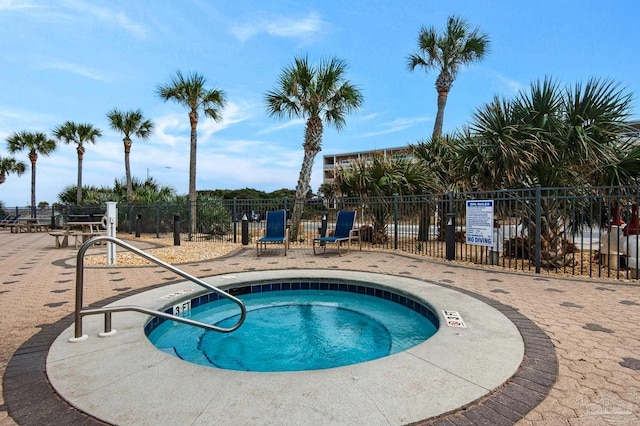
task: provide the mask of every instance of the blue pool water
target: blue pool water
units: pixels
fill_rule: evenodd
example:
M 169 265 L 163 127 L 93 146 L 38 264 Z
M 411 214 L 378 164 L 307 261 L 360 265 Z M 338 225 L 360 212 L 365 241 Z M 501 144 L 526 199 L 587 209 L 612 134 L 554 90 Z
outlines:
M 368 361 L 403 351 L 425 341 L 437 331 L 436 325 L 423 315 L 398 303 L 378 297 L 350 292 L 323 290 L 292 290 L 288 291 L 272 291 L 238 296 L 246 303 L 247 315 L 244 324 L 236 331 L 229 333 L 210 331 L 169 321 L 165 321 L 150 332 L 148 337 L 157 347 L 190 362 L 223 369 L 266 372 L 325 369 Z M 225 300 L 219 300 L 193 308 L 188 314 L 191 319 L 226 327 L 236 324 L 239 315 L 237 306 Z

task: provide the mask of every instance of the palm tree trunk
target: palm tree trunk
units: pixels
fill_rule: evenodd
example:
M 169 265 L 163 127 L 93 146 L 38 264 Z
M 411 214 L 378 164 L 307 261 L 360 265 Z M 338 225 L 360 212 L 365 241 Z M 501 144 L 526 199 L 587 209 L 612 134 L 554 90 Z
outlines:
M 31 170 L 31 217 L 36 219 L 36 164 L 38 156 L 36 152 L 32 152 L 28 155 L 32 165 Z
M 82 203 L 82 162 L 83 160 L 84 148 L 79 146 L 77 149 L 78 159 L 78 168 L 77 187 L 77 191 L 76 204 L 79 205 Z
M 289 233 L 290 235 L 290 241 L 294 241 L 298 240 L 298 230 L 301 222 L 305 199 L 310 189 L 310 182 L 313 163 L 316 156 L 320 151 L 323 129 L 322 120 L 317 116 L 313 116 L 308 119 L 305 131 L 304 156 L 296 189 L 296 195 Z
M 127 199 L 129 203 L 133 203 L 133 192 L 131 175 L 130 168 L 130 150 L 132 145 L 131 140 L 126 136 L 123 141 L 124 145 L 125 155 L 125 169 L 127 190 Z
M 313 152 L 305 150 L 304 157 L 296 189 L 292 220 L 289 232 L 290 234 L 290 241 L 296 241 L 298 238 L 298 231 L 302 218 L 306 196 L 310 189 L 309 181 L 311 176 L 312 166 L 317 152 Z
M 442 89 L 438 89 L 437 106 L 437 112 L 433 130 L 432 139 L 437 138 L 442 136 L 444 112 L 446 105 L 448 94 L 448 90 Z
M 197 209 L 196 170 L 197 148 L 197 134 L 198 114 L 197 110 L 192 110 L 189 114 L 191 130 L 190 141 L 190 156 L 189 179 L 189 200 L 191 212 L 190 217 L 190 228 L 189 240 L 192 240 L 192 235 L 196 233 L 197 227 L 196 217 Z

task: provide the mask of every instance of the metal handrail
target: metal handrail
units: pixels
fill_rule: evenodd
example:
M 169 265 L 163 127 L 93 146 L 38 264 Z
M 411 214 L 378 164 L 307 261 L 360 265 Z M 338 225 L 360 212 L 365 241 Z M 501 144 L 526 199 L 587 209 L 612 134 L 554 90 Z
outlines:
M 86 336 L 82 335 L 82 316 L 105 313 L 105 335 L 111 334 L 111 312 L 134 311 L 152 315 L 215 331 L 226 333 L 234 331 L 242 325 L 246 316 L 246 308 L 243 302 L 239 299 L 147 253 L 123 241 L 111 236 L 97 236 L 87 241 L 80 247 L 77 256 L 76 277 L 75 331 L 73 341 L 83 340 Z M 83 309 L 84 267 L 84 256 L 88 248 L 100 241 L 107 241 L 118 245 L 158 265 L 175 273 L 180 276 L 222 296 L 234 302 L 240 307 L 241 313 L 239 320 L 234 326 L 226 328 L 204 323 L 136 305 L 126 305 L 89 309 Z

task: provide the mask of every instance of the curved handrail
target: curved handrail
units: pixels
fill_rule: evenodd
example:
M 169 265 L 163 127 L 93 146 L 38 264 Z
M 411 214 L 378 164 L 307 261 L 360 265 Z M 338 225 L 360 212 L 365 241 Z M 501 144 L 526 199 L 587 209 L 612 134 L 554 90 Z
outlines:
M 121 311 L 134 311 L 148 314 L 224 333 L 232 332 L 241 326 L 246 316 L 246 307 L 241 300 L 181 270 L 117 238 L 109 236 L 97 236 L 85 242 L 80 248 L 77 255 L 76 276 L 76 295 L 74 340 L 82 339 L 82 319 L 84 315 L 105 313 L 105 332 L 110 332 L 110 313 Z M 240 308 L 241 312 L 240 318 L 234 326 L 226 328 L 204 323 L 136 305 L 126 305 L 87 309 L 83 309 L 84 267 L 84 257 L 88 248 L 100 241 L 107 241 L 118 245 L 158 265 L 175 273 L 180 276 L 222 296 L 237 304 Z

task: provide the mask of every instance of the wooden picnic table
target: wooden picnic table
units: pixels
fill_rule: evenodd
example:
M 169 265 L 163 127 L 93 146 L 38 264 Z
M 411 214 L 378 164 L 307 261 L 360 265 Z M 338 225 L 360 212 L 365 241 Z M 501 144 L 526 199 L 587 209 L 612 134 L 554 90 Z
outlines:
M 106 235 L 106 230 L 100 229 L 102 221 L 72 221 L 66 223 L 65 227 L 60 231 L 50 232 L 50 235 L 55 237 L 55 248 L 66 247 L 69 245 L 69 237 L 74 237 L 74 244 L 75 248 L 78 248 L 81 242 L 84 243 L 89 239 L 101 235 Z
M 36 218 L 19 218 L 14 224 L 8 225 L 10 228 L 12 233 L 29 232 L 34 232 L 45 231 L 49 229 L 49 224 L 47 223 L 40 222 L 40 219 Z

